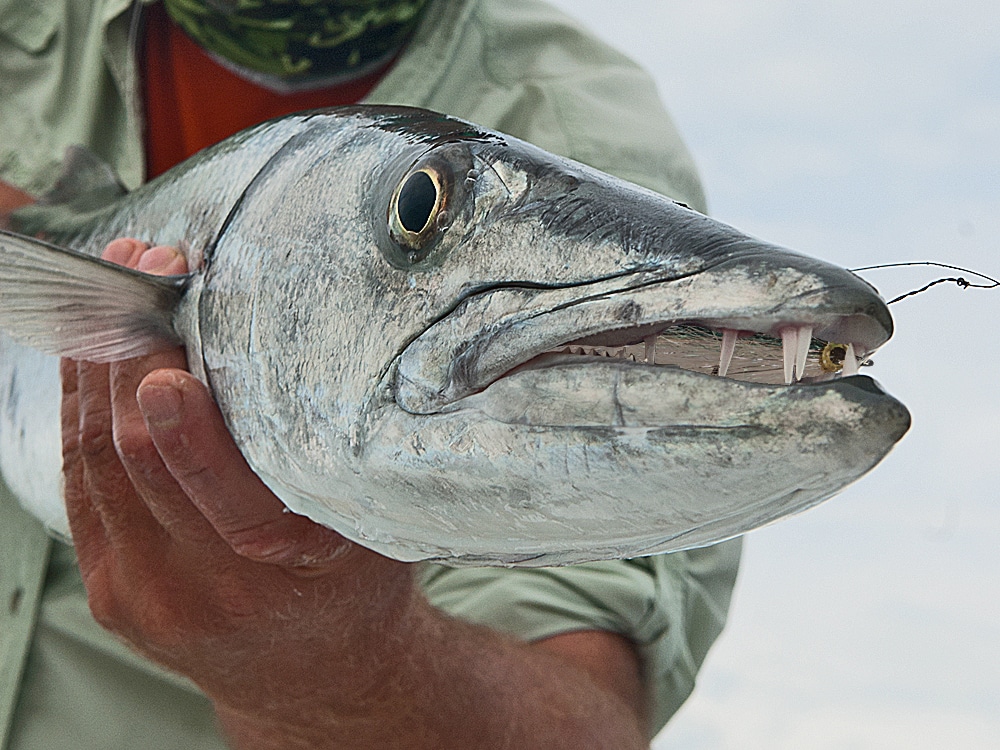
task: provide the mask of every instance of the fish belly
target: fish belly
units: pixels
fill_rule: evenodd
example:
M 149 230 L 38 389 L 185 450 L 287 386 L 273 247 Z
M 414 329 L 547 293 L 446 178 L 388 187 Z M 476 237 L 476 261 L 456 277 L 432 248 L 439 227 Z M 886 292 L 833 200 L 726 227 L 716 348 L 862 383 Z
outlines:
M 58 358 L 27 348 L 0 334 L 0 470 L 3 480 L 25 508 L 55 533 L 68 537 L 69 529 L 62 494 L 60 419 L 60 386 Z

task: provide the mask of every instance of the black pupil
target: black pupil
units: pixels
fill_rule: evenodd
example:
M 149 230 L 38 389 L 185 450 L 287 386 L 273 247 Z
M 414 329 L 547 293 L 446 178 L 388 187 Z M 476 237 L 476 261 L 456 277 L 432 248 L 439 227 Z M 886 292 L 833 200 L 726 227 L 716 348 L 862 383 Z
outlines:
M 426 172 L 419 171 L 413 174 L 406 180 L 399 193 L 397 205 L 397 211 L 401 225 L 409 232 L 418 233 L 424 229 L 428 222 L 437 200 L 437 192 L 434 182 Z

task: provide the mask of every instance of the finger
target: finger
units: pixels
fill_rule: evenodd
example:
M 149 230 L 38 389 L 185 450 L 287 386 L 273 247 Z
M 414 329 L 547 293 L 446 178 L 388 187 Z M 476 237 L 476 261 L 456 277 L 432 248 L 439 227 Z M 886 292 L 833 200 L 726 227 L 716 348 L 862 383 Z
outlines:
M 289 512 L 281 502 L 252 471 L 230 436 L 218 409 L 204 385 L 186 371 L 163 370 L 150 373 L 138 388 L 138 401 L 150 434 L 167 468 L 219 534 L 237 554 L 258 561 L 297 567 L 321 566 L 346 553 L 354 546 L 338 534 L 303 517 Z
M 160 525 L 177 538 L 191 538 L 193 533 L 204 544 L 206 535 L 215 536 L 211 528 L 190 502 L 168 472 L 159 456 L 138 410 L 135 394 L 140 381 L 150 370 L 165 367 L 184 367 L 186 362 L 183 350 L 176 349 L 114 364 L 111 369 L 112 419 L 115 445 L 123 466 L 139 496 Z M 168 246 L 149 247 L 143 242 L 132 239 L 118 239 L 107 245 L 102 257 L 106 260 L 148 273 L 163 275 L 184 273 L 187 268 L 186 260 L 178 249 Z
M 60 364 L 63 388 L 62 415 L 64 468 L 64 494 L 69 522 L 82 579 L 87 590 L 89 605 L 97 620 L 110 622 L 118 610 L 112 580 L 117 561 L 101 515 L 94 502 L 88 484 L 81 437 L 81 416 L 78 369 L 78 362 L 64 358 Z
M 141 256 L 148 248 L 148 244 L 137 239 L 129 238 L 120 238 L 112 241 L 106 246 L 101 256 L 104 260 L 135 269 L 135 264 Z
M 161 275 L 174 275 L 186 273 L 188 269 L 186 258 L 178 249 L 170 246 L 156 246 L 148 249 L 141 254 L 133 268 L 147 273 Z
M 124 549 L 138 541 L 149 542 L 159 536 L 159 526 L 135 492 L 119 456 L 113 437 L 113 420 L 108 366 L 79 361 L 77 365 L 77 379 L 79 414 L 79 441 L 83 470 L 83 488 L 101 520 L 107 539 L 115 548 Z
M 165 275 L 183 274 L 188 270 L 185 256 L 178 249 L 171 246 L 151 246 L 139 240 L 130 238 L 119 238 L 108 244 L 102 254 L 102 259 L 150 274 Z
M 80 446 L 80 418 L 77 376 L 77 362 L 64 358 L 60 362 L 60 371 L 62 383 L 62 431 L 64 494 L 71 533 L 79 551 L 104 547 L 107 540 L 102 522 L 84 487 L 84 469 Z
M 81 363 L 78 367 L 79 391 L 82 395 L 80 418 L 81 447 L 84 457 L 84 484 L 93 505 L 102 518 L 106 534 L 114 542 L 127 543 L 141 528 L 148 535 L 157 533 L 157 522 L 131 485 L 131 477 L 122 462 L 115 433 L 114 406 L 112 395 L 113 378 L 108 367 Z M 134 269 L 151 250 L 146 242 L 132 238 L 118 238 L 108 243 L 102 254 L 102 259 Z M 138 524 L 138 528 L 130 528 L 132 524 Z
M 186 362 L 183 350 L 178 349 L 118 363 L 112 366 L 113 433 L 117 452 L 136 491 L 149 511 L 169 534 L 178 541 L 193 542 L 201 545 L 222 543 L 215 531 L 167 468 L 151 436 L 139 407 L 136 394 L 140 383 L 151 369 L 172 368 L 183 368 Z

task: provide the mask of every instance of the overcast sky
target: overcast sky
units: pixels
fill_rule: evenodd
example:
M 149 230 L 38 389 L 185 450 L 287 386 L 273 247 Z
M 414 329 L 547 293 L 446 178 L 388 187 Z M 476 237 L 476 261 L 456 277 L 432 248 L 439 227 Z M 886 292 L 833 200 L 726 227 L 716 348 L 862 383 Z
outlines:
M 826 748 L 993 749 L 1000 740 L 1000 359 L 1000 293 L 943 286 L 893 306 L 898 333 L 878 356 L 871 374 L 911 409 L 915 426 L 876 472 L 820 508 L 750 535 L 728 629 L 709 656 L 694 696 L 656 741 L 655 750 Z M 1000 276 L 1000 5 L 994 0 L 805 3 L 780 0 L 618 0 L 555 0 L 559 5 L 650 69 L 700 167 L 713 215 L 755 235 L 849 267 L 907 260 L 938 260 Z M 875 271 L 866 275 L 888 299 L 950 272 L 923 269 L 906 272 Z

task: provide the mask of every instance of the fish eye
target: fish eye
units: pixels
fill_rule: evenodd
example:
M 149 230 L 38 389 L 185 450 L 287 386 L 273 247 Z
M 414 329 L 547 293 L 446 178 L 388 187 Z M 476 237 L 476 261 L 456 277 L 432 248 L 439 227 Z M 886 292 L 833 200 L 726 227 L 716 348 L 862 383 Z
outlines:
M 410 175 L 402 185 L 397 199 L 396 212 L 400 225 L 405 231 L 418 234 L 426 227 L 431 218 L 437 203 L 437 186 L 427 172 L 421 170 Z
M 444 209 L 445 198 L 444 181 L 442 174 L 432 166 L 425 166 L 411 172 L 400 182 L 393 195 L 389 209 L 389 233 L 391 238 L 406 251 L 410 262 L 418 262 L 442 229 L 447 228 L 445 224 L 447 213 Z

